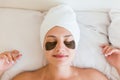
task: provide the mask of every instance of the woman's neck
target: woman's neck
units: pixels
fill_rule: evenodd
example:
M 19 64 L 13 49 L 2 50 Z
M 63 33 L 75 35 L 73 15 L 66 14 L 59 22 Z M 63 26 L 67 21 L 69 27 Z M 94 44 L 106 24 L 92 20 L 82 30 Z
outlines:
M 50 77 L 53 79 L 57 80 L 58 79 L 64 78 L 68 78 L 72 75 L 73 69 L 69 64 L 68 66 L 66 65 L 56 66 L 52 65 L 48 65 L 47 72 L 48 72 Z

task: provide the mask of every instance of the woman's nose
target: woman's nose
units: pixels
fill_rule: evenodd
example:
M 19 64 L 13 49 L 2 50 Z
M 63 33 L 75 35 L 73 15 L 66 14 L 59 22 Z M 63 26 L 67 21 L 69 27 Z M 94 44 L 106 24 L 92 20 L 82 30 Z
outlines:
M 59 42 L 56 46 L 56 50 L 57 52 L 61 52 L 65 51 L 65 46 L 63 42 Z

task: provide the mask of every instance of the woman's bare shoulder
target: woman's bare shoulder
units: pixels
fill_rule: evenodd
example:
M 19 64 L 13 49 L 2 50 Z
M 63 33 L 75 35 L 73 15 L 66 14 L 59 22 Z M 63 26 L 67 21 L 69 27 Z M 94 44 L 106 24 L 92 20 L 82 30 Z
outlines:
M 89 78 L 91 80 L 108 80 L 108 78 L 101 72 L 95 69 L 91 68 L 78 68 L 78 70 L 80 74 L 81 75 L 85 77 L 83 78 Z
M 31 72 L 23 72 L 19 74 L 12 78 L 14 79 L 11 80 L 30 80 L 31 74 Z
M 45 68 L 44 67 L 33 71 L 29 71 L 23 72 L 15 76 L 12 80 L 33 80 L 34 79 L 41 78 Z M 40 80 L 41 80 L 42 79 L 40 79 Z

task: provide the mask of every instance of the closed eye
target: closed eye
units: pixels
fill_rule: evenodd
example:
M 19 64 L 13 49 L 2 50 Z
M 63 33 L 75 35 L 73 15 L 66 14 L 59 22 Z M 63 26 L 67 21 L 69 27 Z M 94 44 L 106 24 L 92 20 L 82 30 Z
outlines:
M 46 50 L 51 50 L 55 48 L 57 43 L 56 41 L 54 42 L 46 42 L 45 46 Z
M 65 46 L 71 49 L 75 49 L 75 41 L 73 40 L 71 41 L 64 41 Z

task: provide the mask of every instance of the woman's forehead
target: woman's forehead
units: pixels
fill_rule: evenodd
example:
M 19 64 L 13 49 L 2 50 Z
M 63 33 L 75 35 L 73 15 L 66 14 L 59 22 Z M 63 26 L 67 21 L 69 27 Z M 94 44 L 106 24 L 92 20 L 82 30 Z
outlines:
M 74 39 L 71 33 L 72 32 L 70 32 L 66 29 L 62 27 L 55 27 L 51 29 L 50 29 L 46 35 L 45 37 L 45 41 L 47 38 L 47 40 L 51 40 L 52 39 L 53 40 L 54 38 L 54 40 L 62 38 L 60 39 L 72 39 L 73 40 Z
M 71 32 L 70 32 L 66 29 L 65 28 L 56 26 L 57 27 L 54 27 L 48 31 L 46 35 L 71 35 Z

